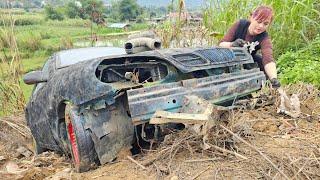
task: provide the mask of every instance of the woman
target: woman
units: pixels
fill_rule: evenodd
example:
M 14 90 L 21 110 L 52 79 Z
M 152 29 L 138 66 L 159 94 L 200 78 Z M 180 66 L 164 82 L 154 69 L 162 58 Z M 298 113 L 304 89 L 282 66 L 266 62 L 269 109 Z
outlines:
M 255 62 L 257 62 L 261 70 L 263 70 L 267 76 L 271 83 L 273 88 L 277 88 L 280 87 L 280 83 L 277 78 L 276 64 L 275 64 L 272 53 L 272 44 L 271 40 L 266 31 L 270 25 L 273 19 L 273 11 L 271 7 L 265 6 L 261 6 L 256 8 L 250 16 L 249 20 L 242 20 L 235 22 L 221 41 L 219 46 L 226 47 L 242 47 L 246 44 L 251 43 L 256 45 L 255 48 L 251 53 Z M 261 55 L 256 54 L 258 50 L 261 50 Z

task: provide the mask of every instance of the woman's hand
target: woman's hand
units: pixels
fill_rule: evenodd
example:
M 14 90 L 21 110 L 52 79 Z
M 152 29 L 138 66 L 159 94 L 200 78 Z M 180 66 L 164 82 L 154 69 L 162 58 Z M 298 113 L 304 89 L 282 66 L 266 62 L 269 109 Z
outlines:
M 281 85 L 278 79 L 276 78 L 274 78 L 270 80 L 272 87 L 273 88 L 275 89 L 280 88 Z
M 236 40 L 232 42 L 231 46 L 234 47 L 243 47 L 245 44 L 247 42 L 242 39 L 239 38 L 237 39 Z

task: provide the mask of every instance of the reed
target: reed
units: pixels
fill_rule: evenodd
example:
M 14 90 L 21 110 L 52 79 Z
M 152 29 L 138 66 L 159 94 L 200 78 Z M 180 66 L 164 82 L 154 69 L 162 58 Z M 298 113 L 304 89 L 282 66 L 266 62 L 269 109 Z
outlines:
M 0 114 L 3 115 L 13 114 L 21 111 L 24 109 L 25 101 L 22 89 L 19 81 L 22 68 L 20 55 L 15 35 L 15 24 L 11 14 L 9 13 L 1 13 L 0 17 L 2 20 L 3 26 L 0 27 L 0 31 L 2 35 L 1 41 L 2 41 L 0 49 L 1 50 L 0 63 L 0 79 L 1 77 L 0 86 Z M 10 19 L 10 21 L 5 22 L 4 19 Z M 5 48 L 4 43 L 6 46 Z
M 194 24 L 191 22 L 187 21 L 185 17 L 186 17 L 187 11 L 185 7 L 185 2 L 186 1 L 182 0 L 172 1 L 173 5 L 173 9 L 175 9 L 177 13 L 177 17 L 171 17 L 161 25 L 156 28 L 155 30 L 157 34 L 161 39 L 163 48 L 175 48 L 186 47 L 207 46 L 212 45 L 212 39 L 209 38 L 208 29 L 200 24 Z

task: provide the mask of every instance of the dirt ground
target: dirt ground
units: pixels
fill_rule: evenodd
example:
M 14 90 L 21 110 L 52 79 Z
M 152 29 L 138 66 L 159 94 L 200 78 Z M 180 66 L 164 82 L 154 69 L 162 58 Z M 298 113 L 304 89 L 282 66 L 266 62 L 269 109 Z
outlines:
M 292 117 L 290 113 L 284 111 L 278 112 L 282 101 L 278 92 L 263 91 L 253 94 L 253 98 L 238 101 L 235 105 L 237 108 L 229 111 L 229 116 L 219 120 L 204 134 L 199 135 L 188 129 L 172 132 L 165 137 L 164 141 L 150 149 L 145 149 L 139 154 L 132 157 L 135 161 L 130 160 L 125 152 L 113 163 L 104 165 L 85 173 L 75 173 L 72 169 L 69 158 L 52 152 L 46 152 L 37 156 L 33 154 L 32 139 L 23 116 L 7 117 L 0 119 L 0 173 L 1 179 L 169 179 L 173 180 L 180 179 L 320 179 L 320 92 L 309 85 L 299 84 L 285 87 L 288 97 L 294 93 L 299 97 L 301 111 L 298 117 Z

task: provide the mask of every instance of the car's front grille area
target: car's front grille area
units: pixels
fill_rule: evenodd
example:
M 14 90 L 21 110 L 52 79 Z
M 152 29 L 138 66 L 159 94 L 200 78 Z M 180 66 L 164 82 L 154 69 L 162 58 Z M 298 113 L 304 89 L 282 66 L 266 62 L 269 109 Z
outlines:
M 233 52 L 236 57 L 236 59 L 244 60 L 250 58 L 247 56 L 249 55 L 245 53 L 245 50 L 239 49 L 233 49 Z
M 194 54 L 192 54 L 188 53 L 190 54 L 185 54 L 173 55 L 173 59 L 174 58 L 179 62 L 185 65 L 186 66 L 194 66 L 207 64 L 207 61 L 206 60 L 201 58 L 201 57 Z
M 207 59 L 211 61 L 211 63 L 223 63 L 231 61 L 233 61 L 235 57 L 235 55 L 232 50 L 221 48 L 215 48 L 211 49 L 208 49 L 198 50 L 194 52 L 197 53 Z

